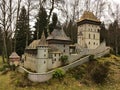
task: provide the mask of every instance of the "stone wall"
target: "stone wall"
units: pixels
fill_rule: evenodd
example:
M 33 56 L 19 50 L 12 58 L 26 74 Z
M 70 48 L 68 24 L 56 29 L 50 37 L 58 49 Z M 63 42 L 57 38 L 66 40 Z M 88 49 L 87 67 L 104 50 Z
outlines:
M 34 82 L 43 82 L 47 81 L 52 78 L 52 73 L 53 75 L 54 70 L 44 73 L 33 73 L 26 70 L 25 68 L 21 67 L 19 69 L 20 72 L 24 72 L 24 71 L 28 73 L 28 79 Z M 75 67 L 89 61 L 89 56 L 84 56 L 86 57 L 80 58 L 69 64 L 65 66 L 61 67 L 60 68 L 66 71 L 71 68 Z M 95 58 L 97 58 L 109 53 L 110 51 L 110 49 L 108 48 L 106 49 L 105 49 L 102 51 L 93 55 L 95 55 Z
M 53 71 L 48 72 L 44 73 L 33 73 L 29 71 L 22 67 L 19 67 L 19 72 L 23 73 L 26 72 L 28 73 L 28 79 L 32 81 L 33 82 L 44 82 L 50 80 L 52 77 Z
M 106 47 L 106 43 L 104 42 L 102 42 L 99 47 L 98 47 L 95 49 L 91 49 L 87 51 L 87 54 L 96 54 L 101 52 L 104 51 L 109 48 L 110 49 L 109 47 Z
M 32 71 L 36 71 L 37 69 L 36 65 L 37 66 L 36 60 L 36 56 L 28 55 L 24 56 L 27 58 L 24 60 L 24 67 L 31 69 Z
M 81 31 L 83 36 L 85 42 L 87 46 L 87 48 L 92 49 L 93 49 L 97 48 L 100 44 L 100 31 L 99 33 L 100 28 L 99 25 L 88 24 L 85 24 L 78 26 L 78 44 L 82 45 L 79 43 L 82 43 L 80 39 L 81 38 L 79 34 Z M 84 47 L 84 46 L 83 45 L 83 47 Z
M 24 68 L 23 67 L 19 67 L 19 71 L 22 73 L 27 72 L 28 74 L 28 79 L 34 82 L 43 82 L 47 81 L 52 78 L 52 77 L 54 70 L 44 73 L 34 73 L 30 72 Z M 59 67 L 62 69 L 66 71 L 69 69 L 77 66 L 89 61 L 89 56 L 85 56 L 87 57 L 81 58 L 81 59 L 74 62 L 70 64 L 63 67 Z

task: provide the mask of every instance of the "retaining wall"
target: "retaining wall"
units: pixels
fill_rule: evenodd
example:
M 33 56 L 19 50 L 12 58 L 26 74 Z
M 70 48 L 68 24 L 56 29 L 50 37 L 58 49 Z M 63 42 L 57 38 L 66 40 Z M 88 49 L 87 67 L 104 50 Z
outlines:
M 22 72 L 27 72 L 28 74 L 28 79 L 34 82 L 43 82 L 47 81 L 52 78 L 52 73 L 53 75 L 54 70 L 44 73 L 34 73 L 30 72 L 24 68 L 23 67 L 19 67 L 19 71 Z M 60 68 L 66 71 L 71 68 L 75 67 L 89 61 L 89 56 L 85 56 L 87 57 L 81 58 L 78 60 L 73 62 L 68 65 L 61 67 Z M 110 49 L 108 48 L 103 51 L 99 53 L 94 54 L 95 56 L 95 58 L 97 58 L 109 53 L 110 51 Z
M 19 71 L 22 73 L 27 72 L 28 74 L 28 79 L 34 82 L 43 82 L 47 81 L 52 78 L 52 77 L 54 70 L 44 73 L 33 73 L 29 71 L 22 67 L 19 67 Z M 70 68 L 72 68 L 82 64 L 89 61 L 89 56 L 85 56 L 87 57 L 81 58 L 81 59 L 74 62 L 68 65 L 61 67 L 60 68 L 66 71 Z

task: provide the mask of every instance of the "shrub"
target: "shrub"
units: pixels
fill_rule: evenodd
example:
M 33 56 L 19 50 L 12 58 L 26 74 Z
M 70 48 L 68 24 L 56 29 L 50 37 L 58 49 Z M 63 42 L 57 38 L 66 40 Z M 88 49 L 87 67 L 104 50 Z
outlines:
M 23 73 L 25 74 L 21 74 L 16 77 L 14 77 L 14 82 L 15 86 L 20 87 L 24 87 L 33 85 L 32 84 L 32 82 L 28 80 L 27 75 L 29 74 L 27 73 Z
M 108 75 L 109 70 L 110 70 L 108 65 L 105 63 L 104 64 L 100 64 L 98 65 L 92 70 L 91 75 L 92 79 L 95 83 L 100 84 L 104 83 Z
M 60 59 L 63 65 L 67 64 L 68 60 L 68 56 L 67 55 L 63 55 L 63 57 L 62 55 Z
M 53 78 L 59 79 L 59 80 L 63 79 L 63 78 L 65 74 L 64 70 L 62 69 L 56 69 L 53 74 Z
M 86 71 L 84 66 L 82 65 L 83 66 L 78 66 L 72 69 L 69 69 L 68 73 L 72 75 L 76 80 L 79 80 L 85 75 Z
M 90 61 L 94 61 L 95 60 L 94 55 L 90 55 L 89 58 Z
M 6 64 L 4 64 L 0 69 L 0 71 L 6 71 L 7 67 L 8 68 L 10 67 Z
M 104 57 L 110 57 L 112 55 L 108 54 L 105 54 Z

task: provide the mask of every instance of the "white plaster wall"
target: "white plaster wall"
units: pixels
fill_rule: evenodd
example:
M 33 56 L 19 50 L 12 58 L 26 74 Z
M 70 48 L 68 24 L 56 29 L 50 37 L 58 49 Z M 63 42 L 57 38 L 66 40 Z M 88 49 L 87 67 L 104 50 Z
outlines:
M 39 73 L 43 73 L 47 71 L 48 69 L 47 68 L 47 64 L 49 59 L 43 58 L 45 59 L 37 59 L 36 63 L 37 61 L 37 72 Z
M 69 45 L 59 44 L 50 44 L 50 46 L 54 46 L 58 48 L 62 53 L 63 51 L 63 54 L 69 55 Z M 65 49 L 65 53 L 64 51 Z M 64 48 L 64 46 L 65 46 L 65 47 Z
M 28 73 L 28 76 L 29 80 L 33 81 L 34 82 L 43 82 L 47 81 L 52 78 L 52 73 L 53 75 L 54 70 L 41 74 L 42 73 L 34 73 L 30 72 L 24 68 L 23 67 L 19 67 L 19 71 L 21 72 L 25 72 L 24 71 Z M 80 59 L 72 63 L 70 63 L 70 64 L 60 68 L 64 69 L 66 71 L 70 68 L 72 68 L 82 64 L 89 61 L 89 56 L 87 56 L 85 57 Z M 109 53 L 111 51 L 108 49 L 106 50 L 105 50 L 102 52 L 96 55 L 95 56 L 95 57 L 99 57 Z
M 26 54 L 28 55 L 26 55 L 26 60 L 24 62 L 24 67 L 32 70 L 33 71 L 37 71 L 37 69 L 36 64 L 37 66 L 36 61 L 36 57 L 31 55 Z
M 51 69 L 61 66 L 61 61 L 59 60 L 61 56 L 61 55 L 58 54 L 60 53 L 56 53 L 56 56 L 55 53 L 52 54 L 52 60 L 51 58 L 48 62 L 48 69 Z
M 57 53 L 55 54 L 57 55 L 53 54 L 53 61 L 52 68 L 55 68 L 61 66 L 60 56 L 62 55 L 59 56 L 59 53 Z
M 41 46 L 37 47 L 37 58 L 48 58 L 48 47 L 39 47 Z
M 87 24 L 82 25 L 78 26 L 78 33 L 81 31 L 83 34 L 83 38 L 85 42 L 87 45 L 88 49 L 93 49 L 97 48 L 100 44 L 100 32 L 97 31 L 101 29 L 100 28 L 98 25 Z M 78 34 L 78 44 L 83 45 L 85 44 L 81 44 L 84 42 L 79 40 L 82 40 L 79 38 L 81 38 Z M 89 36 L 90 34 L 90 38 Z M 94 37 L 95 35 L 95 39 Z M 90 45 L 89 43 L 90 41 Z M 94 45 L 94 43 L 95 43 L 95 44 Z
M 48 47 L 44 46 L 46 47 L 42 46 L 38 46 L 37 49 L 37 61 L 36 59 L 37 65 L 37 72 L 42 73 L 46 72 L 48 70 L 47 68 L 48 64 L 47 66 L 48 62 L 48 59 L 49 61 L 48 56 Z

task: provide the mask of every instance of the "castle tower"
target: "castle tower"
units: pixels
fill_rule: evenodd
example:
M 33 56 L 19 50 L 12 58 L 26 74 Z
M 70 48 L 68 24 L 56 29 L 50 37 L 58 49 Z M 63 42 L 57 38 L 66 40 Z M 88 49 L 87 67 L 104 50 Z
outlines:
M 93 49 L 97 48 L 100 44 L 100 23 L 101 23 L 99 19 L 97 19 L 97 18 L 92 12 L 86 11 L 85 11 L 83 15 L 82 15 L 80 19 L 77 23 L 78 29 L 78 37 L 77 35 L 78 39 L 77 41 L 80 46 L 81 44 L 81 47 L 87 47 L 89 49 Z M 81 34 L 82 32 L 82 36 Z
M 43 31 L 38 47 L 37 45 L 37 72 L 42 73 L 46 72 L 47 70 L 48 56 L 48 45 L 46 41 L 46 39 Z

